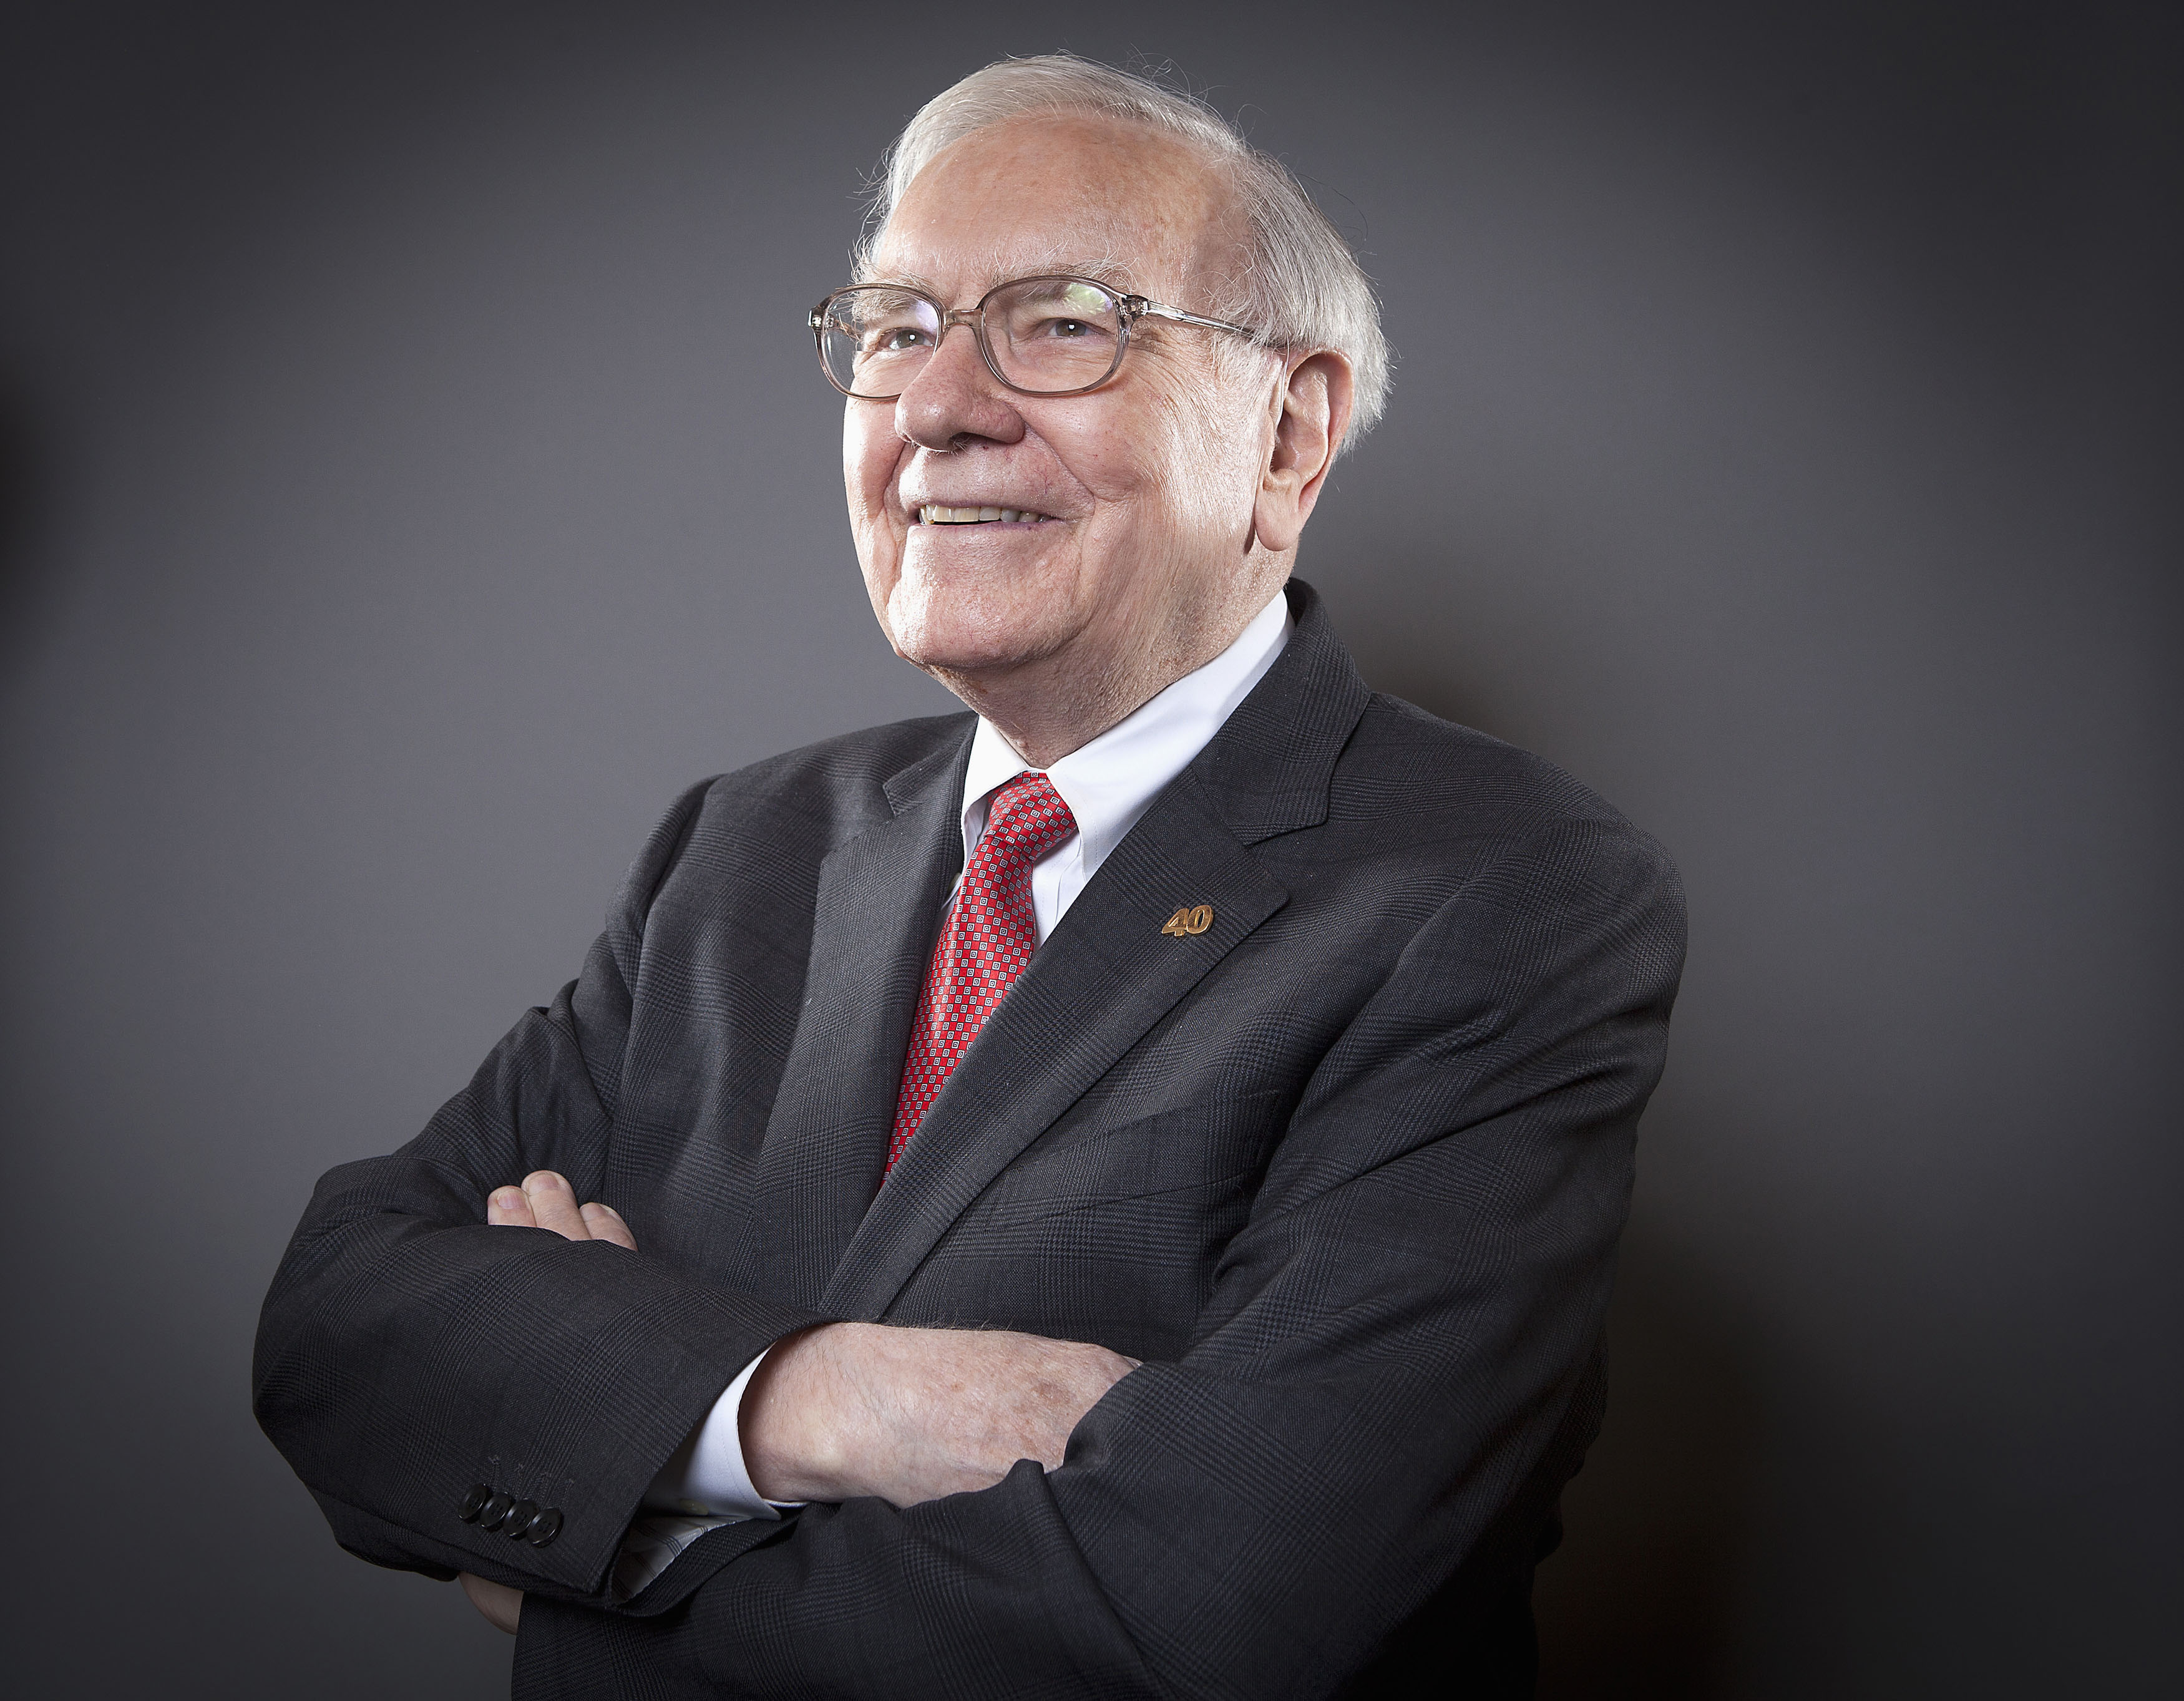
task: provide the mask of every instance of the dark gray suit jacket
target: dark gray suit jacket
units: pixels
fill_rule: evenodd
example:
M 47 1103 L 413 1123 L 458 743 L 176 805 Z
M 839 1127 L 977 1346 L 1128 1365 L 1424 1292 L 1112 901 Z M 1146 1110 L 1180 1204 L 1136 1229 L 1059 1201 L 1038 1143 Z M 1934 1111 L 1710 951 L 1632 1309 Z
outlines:
M 1583 787 L 1537 759 L 1365 689 L 1308 588 L 1290 588 L 1298 630 L 1272 671 L 1089 882 L 955 1072 L 886 1185 L 881 1174 L 916 993 L 961 854 L 957 821 L 971 717 L 916 720 L 819 744 L 694 788 L 638 858 L 577 981 L 521 1021 L 416 1141 L 321 1181 L 268 1297 L 255 1369 L 259 1416 L 354 1553 L 439 1576 L 470 1570 L 529 1591 L 515 1660 L 518 1696 L 1293 1696 L 1529 1692 L 1530 1570 L 1599 1415 L 1597 1346 L 1641 1108 L 1658 1076 L 1683 941 L 1680 888 L 1664 853 Z M 1100 1343 L 1143 1361 L 1079 1425 L 1064 1466 L 904 1511 L 867 1499 L 714 1531 L 632 1602 L 610 1600 L 610 1563 L 647 1483 L 739 1368 L 775 1338 L 822 1318 L 1007 1328 Z M 642 1252 L 482 1224 L 487 1191 L 546 1166 L 623 1213 Z M 473 1482 L 560 1509 L 559 1536 L 537 1548 L 458 1516 Z M 1162 934 L 1175 909 L 1206 904 L 1213 922 L 1196 937 Z

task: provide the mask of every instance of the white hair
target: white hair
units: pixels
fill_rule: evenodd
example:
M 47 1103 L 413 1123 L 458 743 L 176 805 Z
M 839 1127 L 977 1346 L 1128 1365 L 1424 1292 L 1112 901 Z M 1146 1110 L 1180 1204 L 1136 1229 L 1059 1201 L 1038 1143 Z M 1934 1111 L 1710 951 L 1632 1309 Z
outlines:
M 1196 145 L 1227 170 L 1249 222 L 1250 244 L 1228 298 L 1211 305 L 1173 304 L 1248 325 L 1267 347 L 1334 351 L 1347 358 L 1355 375 L 1354 409 L 1344 448 L 1371 427 L 1384 410 L 1390 360 L 1372 285 L 1351 247 L 1280 161 L 1251 146 L 1235 125 L 1203 100 L 1140 76 L 1064 53 L 1000 61 L 971 75 L 928 101 L 911 120 L 886 155 L 864 239 L 856 252 L 860 276 L 866 275 L 873 246 L 912 180 L 943 150 L 978 130 L 1028 114 L 1083 111 L 1145 124 Z

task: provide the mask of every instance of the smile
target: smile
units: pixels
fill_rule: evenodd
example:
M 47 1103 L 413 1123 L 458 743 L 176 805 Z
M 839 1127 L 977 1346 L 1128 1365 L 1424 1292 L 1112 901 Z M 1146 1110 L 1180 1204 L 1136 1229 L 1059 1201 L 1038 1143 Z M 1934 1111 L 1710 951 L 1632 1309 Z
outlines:
M 916 510 L 916 522 L 929 525 L 965 525 L 985 523 L 1018 524 L 1037 524 L 1051 517 L 1034 511 L 989 506 L 956 507 L 928 503 Z

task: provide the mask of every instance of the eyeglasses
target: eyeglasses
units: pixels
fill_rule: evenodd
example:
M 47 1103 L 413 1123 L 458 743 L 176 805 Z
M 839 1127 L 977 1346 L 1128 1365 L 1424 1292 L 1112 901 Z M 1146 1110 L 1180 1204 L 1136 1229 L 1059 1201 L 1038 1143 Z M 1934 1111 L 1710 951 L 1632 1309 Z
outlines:
M 836 291 L 816 306 L 808 315 L 823 369 L 832 386 L 850 399 L 891 402 L 909 387 L 951 326 L 968 325 L 987 367 L 1003 385 L 1022 394 L 1072 396 L 1096 389 L 1113 377 L 1128 349 L 1133 327 L 1140 319 L 1152 318 L 1256 338 L 1257 334 L 1242 326 L 1191 314 L 1136 295 L 1123 294 L 1094 280 L 1070 276 L 1040 276 L 1000 283 L 969 310 L 954 310 L 922 290 L 898 284 L 860 284 Z

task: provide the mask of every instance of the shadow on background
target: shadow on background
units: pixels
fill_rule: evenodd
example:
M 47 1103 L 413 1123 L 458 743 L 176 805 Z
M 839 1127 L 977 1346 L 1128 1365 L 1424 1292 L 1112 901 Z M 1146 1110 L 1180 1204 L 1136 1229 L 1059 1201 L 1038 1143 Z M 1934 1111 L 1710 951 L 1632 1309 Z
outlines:
M 1736 1611 L 1736 1579 L 1751 1535 L 1753 1481 L 1763 1434 L 1749 1325 L 1704 1270 L 1661 1241 L 1635 1235 L 1626 1240 L 1609 1326 L 1610 1393 L 1607 1423 L 1580 1475 L 1564 1494 L 1565 1545 L 1540 1567 L 1535 1592 L 1541 1645 L 1540 1701 L 1703 1698 L 1724 1693 L 1723 1673 Z
M 47 505 L 42 495 L 42 482 L 51 473 L 36 449 L 21 390 L 0 372 L 0 670 L 10 669 L 24 650 L 48 576 L 41 573 L 36 544 L 40 519 Z
M 1467 664 L 1450 647 L 1450 619 L 1421 616 L 1415 595 L 1407 605 L 1400 594 L 1390 594 L 1380 580 L 1408 578 L 1443 593 L 1451 583 L 1491 583 L 1490 574 L 1458 572 L 1405 541 L 1367 537 L 1351 546 L 1368 567 L 1360 573 L 1347 562 L 1306 562 L 1299 574 L 1329 596 L 1337 627 L 1368 684 L 1446 720 L 1519 744 L 1502 696 L 1484 667 Z
M 1644 1224 L 1643 1209 L 1624 1241 L 1608 1327 L 1609 1398 L 1604 1430 L 1563 1498 L 1565 1542 L 1540 1569 L 1535 1592 L 1541 1648 L 1540 1701 L 1696 1701 L 1730 1692 L 1729 1657 L 1738 1606 L 1737 1577 L 1752 1542 L 1755 1478 L 1767 1445 L 1758 1384 L 1758 1326 L 1718 1270 Z M 1394 598 L 1346 598 L 1342 628 L 1370 684 L 1443 717 L 1520 743 L 1528 742 L 1515 711 L 1487 677 L 1508 658 L 1451 659 L 1448 622 L 1408 621 Z M 1507 566 L 1477 574 L 1479 584 L 1511 583 L 1518 575 Z M 1652 1119 L 1640 1130 L 1641 1157 L 1664 1132 Z

